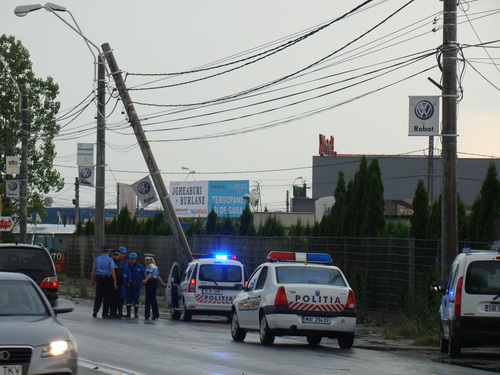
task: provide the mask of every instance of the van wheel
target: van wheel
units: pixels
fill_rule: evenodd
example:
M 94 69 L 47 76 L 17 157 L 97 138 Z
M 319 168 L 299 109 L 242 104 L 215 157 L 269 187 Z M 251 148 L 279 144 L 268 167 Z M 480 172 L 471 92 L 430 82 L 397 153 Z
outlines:
M 322 337 L 321 336 L 313 335 L 308 335 L 307 337 L 307 341 L 310 346 L 315 346 L 319 345 L 322 339 Z
M 170 311 L 171 318 L 172 320 L 176 320 L 180 319 L 181 313 L 180 311 L 176 310 L 174 306 L 171 306 Z
M 260 328 L 259 332 L 260 336 L 260 340 L 263 345 L 270 345 L 274 344 L 275 336 L 270 329 L 267 322 L 266 316 L 263 314 L 260 321 Z
M 445 338 L 444 337 L 444 333 L 442 328 L 441 326 L 440 341 L 440 352 L 443 353 L 448 353 L 449 340 Z
M 452 331 L 450 328 L 450 332 L 448 342 L 448 354 L 450 358 L 460 358 L 461 354 L 461 344 L 460 340 L 453 336 Z
M 244 340 L 246 336 L 246 331 L 242 330 L 239 325 L 238 317 L 236 311 L 233 311 L 231 321 L 231 335 L 234 341 L 244 341 Z
M 183 303 L 182 318 L 182 320 L 186 322 L 190 322 L 192 317 L 192 313 L 188 310 L 187 309 L 185 303 Z
M 340 348 L 343 349 L 348 349 L 352 348 L 354 340 L 354 333 L 345 333 L 347 334 L 342 334 L 338 339 L 338 343 Z

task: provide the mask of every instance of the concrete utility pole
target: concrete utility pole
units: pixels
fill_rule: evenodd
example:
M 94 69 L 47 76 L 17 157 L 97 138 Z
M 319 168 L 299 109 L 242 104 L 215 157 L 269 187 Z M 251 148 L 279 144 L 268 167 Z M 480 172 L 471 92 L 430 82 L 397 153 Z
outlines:
M 126 111 L 142 152 L 149 171 L 156 189 L 158 193 L 166 216 L 168 220 L 179 250 L 181 262 L 187 263 L 192 260 L 192 254 L 186 238 L 171 202 L 165 185 L 149 144 L 147 140 L 141 124 L 120 71 L 109 44 L 105 42 L 102 46 L 103 53 L 109 66 L 116 85 L 117 89 Z
M 442 281 L 446 281 L 451 264 L 457 253 L 458 245 L 457 183 L 456 171 L 457 161 L 457 53 L 458 49 L 457 30 L 457 0 L 444 0 L 443 27 L 443 61 L 442 118 L 443 123 L 442 130 L 442 142 L 443 146 L 442 159 L 443 166 L 442 195 Z
M 105 62 L 100 54 L 98 58 L 97 99 L 97 117 L 96 172 L 95 212 L 94 231 L 94 249 L 99 251 L 105 242 L 105 124 L 105 90 L 106 86 L 105 79 L 106 75 L 105 68 Z
M 79 177 L 76 177 L 75 180 L 75 221 L 75 225 L 78 225 L 80 221 L 80 217 L 79 200 Z
M 22 116 L 21 139 L 22 148 L 21 153 L 20 180 L 20 200 L 19 241 L 21 243 L 27 243 L 27 214 L 28 192 L 27 183 L 28 185 L 28 152 L 29 130 L 28 94 L 27 90 L 23 90 L 21 95 L 22 99 L 21 112 Z

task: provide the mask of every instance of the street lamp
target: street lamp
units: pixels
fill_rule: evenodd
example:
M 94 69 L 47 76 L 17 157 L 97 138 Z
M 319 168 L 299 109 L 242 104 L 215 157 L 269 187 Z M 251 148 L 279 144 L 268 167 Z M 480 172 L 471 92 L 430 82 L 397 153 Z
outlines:
M 197 181 L 196 180 L 194 176 L 195 173 L 197 173 L 189 168 L 183 166 L 182 169 L 182 170 L 186 170 L 189 171 L 186 177 L 185 181 L 187 181 L 188 177 L 192 174 L 193 180 Z
M 290 202 L 290 190 L 292 190 L 294 185 L 296 181 L 304 178 L 301 176 L 297 177 L 296 177 L 293 182 L 290 189 L 287 189 L 286 194 L 286 210 L 287 214 L 289 212 Z
M 51 3 L 46 3 L 45 5 L 37 4 L 16 6 L 14 12 L 17 16 L 24 17 L 29 13 L 41 9 L 45 9 L 53 14 L 84 39 L 94 59 L 94 83 L 96 79 L 95 67 L 98 66 L 97 81 L 97 130 L 96 165 L 96 191 L 95 214 L 94 237 L 95 248 L 98 249 L 104 244 L 105 237 L 104 226 L 105 182 L 105 88 L 106 68 L 104 62 L 104 57 L 101 49 L 86 37 L 83 34 L 78 24 L 72 14 L 64 7 Z M 56 13 L 58 12 L 66 12 L 71 16 L 76 28 Z M 91 47 L 92 45 L 98 52 L 99 57 L 97 58 Z

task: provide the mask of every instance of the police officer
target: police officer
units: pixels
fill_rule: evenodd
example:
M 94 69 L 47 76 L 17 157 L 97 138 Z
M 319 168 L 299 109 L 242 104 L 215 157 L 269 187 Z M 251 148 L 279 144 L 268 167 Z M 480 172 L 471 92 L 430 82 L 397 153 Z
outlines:
M 141 264 L 137 262 L 137 253 L 131 252 L 129 256 L 129 260 L 125 263 L 123 271 L 126 278 L 127 285 L 126 304 L 127 312 L 126 317 L 131 318 L 131 310 L 132 304 L 134 307 L 134 317 L 138 319 L 139 301 L 140 293 L 143 279 L 146 277 L 144 268 Z
M 120 297 L 121 289 L 122 291 L 124 277 L 123 276 L 123 265 L 120 261 L 119 256 L 120 258 L 120 250 L 114 250 L 112 253 L 112 258 L 114 262 L 115 267 L 116 283 L 117 289 L 112 289 L 111 293 L 110 308 L 110 318 L 118 319 L 121 318 L 119 309 Z
M 145 257 L 146 267 L 146 278 L 142 283 L 146 285 L 145 308 L 145 318 L 147 321 L 150 317 L 150 312 L 152 309 L 152 319 L 155 320 L 159 318 L 159 311 L 156 294 L 159 281 L 164 288 L 167 285 L 163 281 L 159 274 L 159 271 L 152 254 L 147 253 Z
M 120 292 L 118 306 L 118 313 L 120 317 L 123 317 L 123 308 L 125 301 L 127 288 L 126 285 L 126 281 L 125 276 L 123 270 L 124 265 L 125 265 L 127 254 L 127 250 L 125 246 L 121 246 L 117 249 L 120 251 L 119 260 L 121 267 L 123 276 L 122 283 L 122 287 L 120 288 Z
M 109 310 L 111 297 L 113 289 L 117 289 L 117 284 L 115 270 L 115 264 L 109 255 L 111 249 L 109 245 L 104 245 L 102 248 L 102 254 L 94 260 L 91 276 L 91 285 L 92 287 L 96 286 L 96 293 L 94 302 L 93 317 L 96 318 L 102 303 L 103 307 L 102 318 L 109 318 Z

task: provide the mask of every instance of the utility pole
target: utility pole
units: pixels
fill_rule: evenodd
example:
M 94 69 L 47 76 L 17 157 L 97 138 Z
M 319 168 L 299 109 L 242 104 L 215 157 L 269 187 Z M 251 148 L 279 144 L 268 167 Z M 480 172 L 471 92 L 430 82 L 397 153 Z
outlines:
M 177 244 L 177 247 L 181 256 L 181 260 L 187 264 L 192 258 L 192 254 L 186 238 L 169 197 L 167 190 L 147 139 L 132 101 L 112 51 L 108 43 L 102 45 L 103 52 L 109 66 L 119 94 L 127 113 L 131 126 L 133 129 L 144 157 L 146 163 L 156 189 L 159 195 L 161 203 Z
M 443 146 L 442 159 L 443 178 L 442 185 L 442 281 L 446 281 L 451 264 L 457 253 L 458 247 L 458 227 L 456 174 L 457 156 L 457 52 L 458 48 L 457 31 L 457 0 L 444 0 L 443 23 L 443 61 L 442 118 L 443 123 L 442 130 L 442 142 Z
M 105 203 L 105 86 L 105 63 L 101 54 L 98 58 L 97 109 L 97 133 L 96 156 L 96 176 L 95 209 L 94 234 L 94 250 L 99 250 L 105 244 L 105 213 L 104 209 Z
M 24 89 L 21 95 L 22 99 L 21 110 L 22 117 L 21 136 L 21 142 L 22 146 L 21 155 L 20 178 L 20 203 L 19 230 L 20 228 L 19 237 L 19 243 L 27 243 L 27 210 L 28 190 L 27 186 L 28 180 L 28 151 L 29 129 L 28 97 L 28 92 Z
M 428 175 L 427 188 L 428 196 L 430 204 L 432 204 L 433 200 L 433 196 L 434 164 L 434 138 L 433 136 L 429 136 L 429 145 L 428 166 Z
M 75 180 L 75 201 L 74 199 L 75 207 L 75 225 L 78 225 L 80 221 L 79 202 L 79 177 L 76 177 Z

